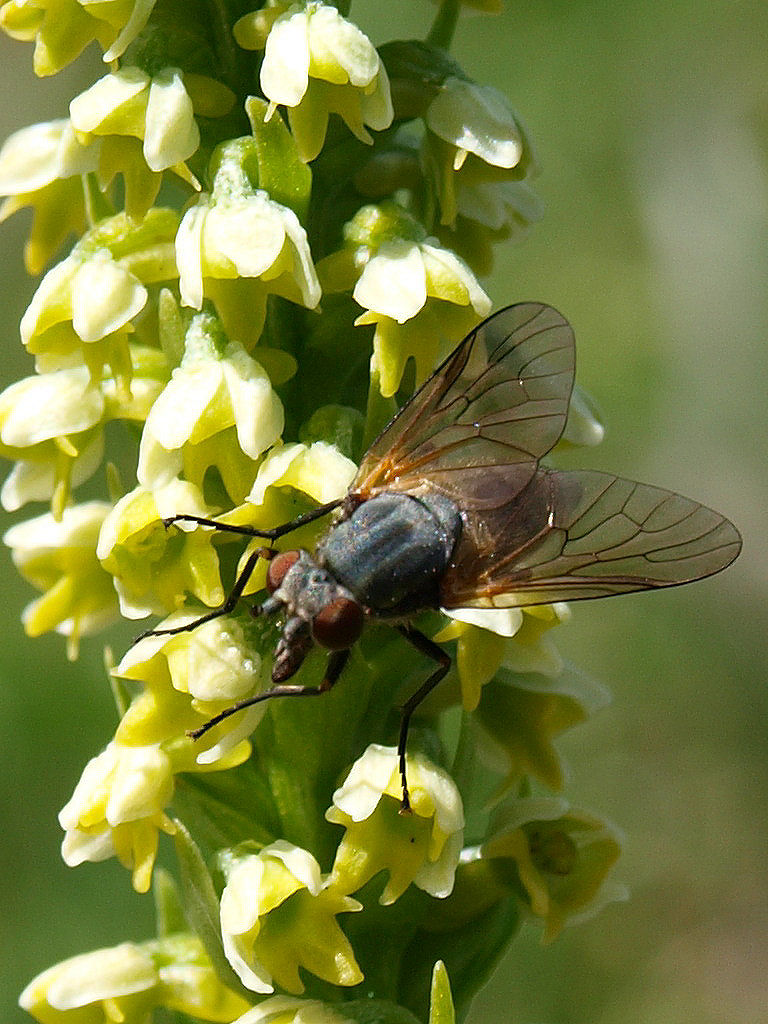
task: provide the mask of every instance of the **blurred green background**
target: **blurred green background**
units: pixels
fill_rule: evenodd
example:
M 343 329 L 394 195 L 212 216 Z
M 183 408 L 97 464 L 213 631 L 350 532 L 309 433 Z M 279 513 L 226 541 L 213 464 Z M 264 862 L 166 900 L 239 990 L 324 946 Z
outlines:
M 571 766 L 567 797 L 617 823 L 626 833 L 626 852 L 616 875 L 631 887 L 632 897 L 542 948 L 534 927 L 524 932 L 474 1007 L 472 1024 L 623 1024 L 768 1022 L 768 690 L 765 684 L 768 473 L 766 340 L 768 336 L 767 190 L 768 170 L 768 7 L 763 0 L 660 0 L 620 4 L 607 0 L 545 0 L 508 5 L 501 18 L 463 18 L 453 51 L 472 77 L 503 89 L 530 129 L 543 168 L 537 187 L 546 207 L 544 221 L 523 242 L 502 248 L 490 288 L 496 306 L 525 299 L 543 300 L 560 307 L 577 329 L 580 383 L 596 397 L 609 431 L 602 448 L 582 453 L 581 463 L 679 490 L 728 514 L 745 534 L 745 553 L 728 573 L 689 588 L 575 606 L 573 620 L 557 637 L 564 654 L 613 689 L 614 704 L 560 743 Z M 4 640 L 0 649 L 0 747 L 7 759 L 0 777 L 3 837 L 0 846 L 1 1020 L 29 1020 L 14 1006 L 18 990 L 39 970 L 68 955 L 152 933 L 150 900 L 132 895 L 127 874 L 112 863 L 68 869 L 59 861 L 57 812 L 70 795 L 84 762 L 109 740 L 115 721 L 97 643 L 85 644 L 80 663 L 66 664 L 61 638 L 24 639 L 18 616 L 32 591 L 18 580 L 6 552 L 2 559 Z M 53 80 L 34 80 L 29 46 L 0 39 L 0 136 L 33 121 L 64 115 L 70 97 L 103 72 L 95 51 Z M 18 321 L 34 289 L 20 267 L 26 215 L 17 215 L 1 229 L 3 383 L 31 372 L 18 340 Z M 433 9 L 421 0 L 356 0 L 352 13 L 377 42 L 425 34 Z

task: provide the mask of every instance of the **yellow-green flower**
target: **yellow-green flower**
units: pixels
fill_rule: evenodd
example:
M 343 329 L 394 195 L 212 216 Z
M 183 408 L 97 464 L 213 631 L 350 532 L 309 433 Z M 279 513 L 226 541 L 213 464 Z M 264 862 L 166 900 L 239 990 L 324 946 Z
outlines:
M 113 741 L 87 764 L 70 800 L 59 813 L 59 821 L 65 832 L 61 855 L 68 866 L 76 866 L 86 861 L 97 862 L 116 855 L 123 865 L 132 871 L 133 887 L 139 892 L 147 892 L 157 851 L 159 829 L 172 834 L 175 828 L 165 812 L 174 788 L 172 765 L 168 756 L 159 745 L 126 746 Z
M 184 604 L 188 592 L 209 607 L 218 606 L 226 597 L 219 576 L 218 559 L 212 545 L 212 531 L 167 530 L 162 521 L 180 513 L 209 517 L 210 512 L 197 488 L 188 482 L 173 480 L 166 485 L 152 489 L 139 486 L 121 498 L 105 518 L 95 552 L 105 571 L 112 575 L 119 599 L 121 614 L 132 619 L 178 610 Z
M 179 219 L 173 210 L 155 208 L 139 223 L 132 222 L 123 213 L 101 221 L 84 236 L 66 259 L 55 266 L 45 275 L 21 321 L 21 337 L 28 350 L 36 356 L 36 368 L 42 373 L 85 363 L 95 381 L 101 381 L 104 366 L 108 365 L 123 389 L 127 389 L 133 370 L 129 340 L 134 331 L 133 320 L 146 306 L 149 285 L 176 277 L 173 242 Z
M 126 942 L 114 947 L 95 950 L 68 959 L 41 973 L 26 987 L 19 999 L 20 1006 L 43 1024 L 100 1024 L 107 1021 L 125 1024 L 145 1024 L 156 1007 L 188 1014 L 200 1019 L 225 1024 L 248 1009 L 248 1003 L 220 982 L 199 939 L 188 933 L 177 933 L 158 940 L 153 940 L 139 944 Z
M 235 25 L 235 38 L 244 49 L 265 49 L 260 75 L 261 88 L 271 105 L 269 116 L 276 105 L 286 105 L 290 125 L 301 157 L 306 162 L 313 160 L 320 152 L 324 144 L 329 114 L 337 113 L 357 138 L 368 143 L 373 141 L 365 126 L 381 131 L 391 124 L 393 116 L 388 77 L 374 46 L 359 28 L 345 19 L 333 5 L 314 0 L 287 3 L 282 0 L 271 0 L 265 8 L 241 18 Z
M 228 335 L 250 349 L 260 336 L 266 313 L 267 296 L 276 294 L 309 308 L 317 307 L 321 294 L 305 231 L 292 210 L 270 199 L 267 193 L 242 180 L 235 189 L 229 180 L 219 193 L 203 194 L 184 216 L 176 240 L 176 258 L 179 271 L 182 303 L 199 310 L 206 296 L 214 301 Z
M 120 57 L 145 26 L 158 0 L 77 0 L 86 12 L 98 19 L 102 18 L 110 24 L 117 34 L 115 39 L 104 54 L 104 62 L 108 63 Z
M 256 704 L 211 730 L 194 742 L 186 734 L 236 702 L 262 691 L 269 683 L 271 666 L 260 654 L 237 620 L 229 616 L 221 616 L 194 629 L 174 635 L 144 637 L 129 649 L 113 672 L 114 677 L 142 683 L 145 690 L 131 703 L 118 728 L 115 739 L 124 744 L 137 745 L 165 742 L 176 771 L 219 769 L 242 762 L 251 752 L 247 739 L 267 710 L 267 703 Z M 193 610 L 172 614 L 158 625 L 158 629 L 175 629 L 197 618 Z
M 59 521 L 50 513 L 15 525 L 5 533 L 4 542 L 12 551 L 12 558 L 20 573 L 44 594 L 25 608 L 22 618 L 28 636 L 38 636 L 53 629 L 67 637 L 70 657 L 76 657 L 79 638 L 100 631 L 117 618 L 117 599 L 111 577 L 101 566 L 96 556 L 96 549 L 99 533 L 110 507 L 106 502 L 93 501 L 65 509 Z
M 244 985 L 255 992 L 270 993 L 276 984 L 291 993 L 301 993 L 304 987 L 299 976 L 299 966 L 333 985 L 356 986 L 363 978 L 350 945 L 336 920 L 336 915 L 363 909 L 357 901 L 330 888 L 323 882 L 319 866 L 310 853 L 284 840 L 279 840 L 255 855 L 244 856 L 233 863 L 221 899 L 221 930 L 225 955 Z
M 420 754 L 407 757 L 407 776 L 412 814 L 401 814 L 402 785 L 396 749 L 372 744 L 355 763 L 342 786 L 333 795 L 333 805 L 326 813 L 327 820 L 345 826 L 346 832 L 338 847 L 330 883 L 342 892 L 355 892 L 380 871 L 388 871 L 389 878 L 379 900 L 383 905 L 393 903 L 412 883 L 435 897 L 447 897 L 451 892 L 463 840 L 464 819 L 461 798 L 453 781 L 448 774 Z
M 96 950 L 70 958 L 42 972 L 24 989 L 19 999 L 20 1006 L 42 1024 L 97 1024 L 111 1020 L 118 1020 L 127 1024 L 144 1024 L 155 1005 L 154 990 L 158 983 L 158 976 L 151 956 L 136 943 L 125 942 L 117 946 Z
M 65 369 L 27 378 L 9 386 L 0 396 L 0 455 L 17 461 L 0 494 L 4 508 L 14 511 L 30 501 L 51 501 L 53 514 L 58 519 L 69 502 L 70 490 L 91 477 L 100 465 L 104 448 L 103 425 L 115 417 L 143 421 L 163 386 L 156 375 L 163 372 L 164 361 L 159 352 L 152 352 L 149 359 L 141 359 L 143 376 L 133 376 L 127 396 L 110 379 L 97 386 L 86 368 Z
M 507 639 L 516 635 L 523 625 L 523 611 L 517 608 L 501 609 L 466 609 L 441 610 L 453 620 L 432 639 L 439 643 L 457 640 L 456 667 L 461 685 L 463 706 L 468 711 L 472 711 L 477 707 L 483 686 L 493 677 L 501 665 L 508 647 Z
M 182 163 L 196 151 L 200 141 L 191 99 L 185 90 L 181 71 L 176 68 L 167 68 L 152 77 L 138 67 L 126 66 L 105 76 L 70 103 L 70 117 L 75 130 L 86 135 L 104 136 L 124 135 L 140 139 L 143 144 L 143 153 L 148 167 L 153 171 L 158 172 Z
M 109 339 L 128 328 L 131 320 L 141 311 L 147 300 L 147 290 L 132 272 L 115 261 L 106 249 L 90 253 L 75 251 L 45 275 L 21 321 L 21 338 L 31 353 L 44 356 L 50 354 L 62 361 L 82 347 Z M 45 364 L 41 369 L 58 368 Z M 83 349 L 83 359 L 88 357 Z
M 501 666 L 522 673 L 540 673 L 547 676 L 558 676 L 563 666 L 562 660 L 549 634 L 552 627 L 569 620 L 570 612 L 567 604 L 562 603 L 516 608 L 471 607 L 441 611 L 453 621 L 434 637 L 437 643 L 457 640 L 456 664 L 462 691 L 462 703 L 467 711 L 473 711 L 477 707 L 483 686 L 491 680 Z
M 274 446 L 261 463 L 253 486 L 246 500 L 253 505 L 262 505 L 269 487 L 292 487 L 307 494 L 320 504 L 325 504 L 345 495 L 357 469 L 356 465 L 334 446 L 322 441 L 318 441 L 308 445 L 302 443 Z
M 351 1024 L 350 1018 L 337 1010 L 337 1006 L 313 1000 L 300 999 L 284 996 L 275 996 L 264 1000 L 237 1019 L 233 1024 Z
M 8 197 L 0 208 L 0 223 L 27 205 L 33 209 L 32 225 L 24 253 L 26 269 L 31 274 L 39 274 L 52 255 L 59 249 L 69 234 L 80 235 L 86 228 L 85 203 L 82 176 L 95 170 L 98 162 L 98 145 L 84 146 L 79 142 L 67 118 L 33 125 L 17 131 L 6 140 L 0 151 L 0 195 Z
M 478 730 L 478 754 L 485 764 L 503 776 L 497 795 L 502 796 L 522 775 L 531 774 L 553 790 L 561 789 L 563 782 L 563 766 L 554 744 L 555 738 L 564 731 L 586 720 L 593 711 L 607 702 L 607 692 L 597 684 L 574 673 L 564 672 L 554 678 L 536 673 L 515 673 L 505 668 L 483 687 L 480 702 L 473 716 L 473 722 Z
M 519 181 L 530 171 L 533 161 L 529 143 L 522 127 L 501 93 L 489 86 L 483 86 L 455 77 L 448 77 L 427 109 L 424 118 L 428 130 L 425 142 L 426 160 L 439 198 L 442 224 L 453 225 L 459 212 L 466 216 L 468 208 L 482 204 L 487 207 L 492 200 L 490 194 L 459 197 L 461 188 L 472 189 L 482 185 L 498 185 L 511 181 Z M 504 203 L 500 194 L 496 204 Z
M 533 189 L 524 181 L 471 181 L 467 175 L 458 174 L 454 177 L 456 216 L 450 224 L 441 223 L 435 232 L 443 243 L 452 248 L 480 275 L 489 275 L 494 265 L 493 246 L 511 239 L 523 239 L 530 229 L 543 216 L 543 207 Z
M 11 385 L 0 395 L 0 451 L 4 457 L 21 460 L 1 491 L 5 509 L 16 510 L 31 500 L 50 500 L 58 483 L 68 494 L 70 481 L 76 485 L 89 477 L 98 468 L 103 450 L 102 432 L 98 429 L 103 422 L 105 403 L 101 389 L 93 385 L 85 367 L 25 378 Z M 63 503 L 58 503 L 58 514 L 63 508 Z
M 56 73 L 76 58 L 92 40 L 97 40 L 103 48 L 109 47 L 103 58 L 108 61 L 120 56 L 145 25 L 157 0 L 10 0 L 0 8 L 0 27 L 14 39 L 35 42 L 34 69 L 38 76 L 48 76 Z
M 608 902 L 627 898 L 624 886 L 606 880 L 621 851 L 620 838 L 613 827 L 591 815 L 570 808 L 566 801 L 558 799 L 531 799 L 515 801 L 498 816 L 492 836 L 481 845 L 481 856 L 487 860 L 513 860 L 531 912 L 544 922 L 544 942 L 555 939 L 566 923 L 584 919 L 597 912 Z
M 207 471 L 215 466 L 232 501 L 241 502 L 253 484 L 258 458 L 279 439 L 284 423 L 283 407 L 264 369 L 237 342 L 230 342 L 220 349 L 208 335 L 202 317 L 196 317 L 187 333 L 184 358 L 150 411 L 142 434 L 137 475 L 141 484 L 151 488 L 165 485 L 180 473 L 202 491 Z
M 151 76 L 139 67 L 127 65 L 107 74 L 70 103 L 71 123 L 83 140 L 101 139 L 98 176 L 102 188 L 106 188 L 117 174 L 123 174 L 126 189 L 125 209 L 134 219 L 145 215 L 157 196 L 165 170 L 171 170 L 191 187 L 197 187 L 197 181 L 185 165 L 200 145 L 200 134 L 195 118 L 196 111 L 209 117 L 218 117 L 230 110 L 234 102 L 234 95 L 227 87 L 213 79 L 197 75 L 184 75 L 179 68 L 166 67 Z
M 345 248 L 322 261 L 319 268 L 327 290 L 342 290 L 353 286 L 353 297 L 366 311 L 357 318 L 356 325 L 375 324 L 372 372 L 378 378 L 381 394 L 388 398 L 397 391 L 408 359 L 413 358 L 416 365 L 416 385 L 424 382 L 441 355 L 445 355 L 490 311 L 491 303 L 467 265 L 452 252 L 427 236 L 424 228 L 401 208 L 389 203 L 361 208 L 345 227 Z
M 262 459 L 253 485 L 243 504 L 218 517 L 222 523 L 268 529 L 288 522 L 300 512 L 307 510 L 306 502 L 293 492 L 308 496 L 320 505 L 343 498 L 357 467 L 334 446 L 321 441 L 310 444 L 276 444 Z M 327 525 L 327 519 L 303 526 L 275 543 L 277 549 L 302 547 L 312 550 Z M 267 562 L 259 561 L 244 591 L 245 597 L 265 587 Z M 254 538 L 245 548 L 239 562 L 238 572 L 242 570 L 251 553 L 265 544 L 262 538 Z
M 524 608 L 520 628 L 516 631 L 513 642 L 509 644 L 505 652 L 504 663 L 506 667 L 517 673 L 534 673 L 553 678 L 558 676 L 563 668 L 563 661 L 555 646 L 550 630 L 554 627 L 569 622 L 571 615 L 569 606 L 564 601 L 549 605 L 537 605 Z

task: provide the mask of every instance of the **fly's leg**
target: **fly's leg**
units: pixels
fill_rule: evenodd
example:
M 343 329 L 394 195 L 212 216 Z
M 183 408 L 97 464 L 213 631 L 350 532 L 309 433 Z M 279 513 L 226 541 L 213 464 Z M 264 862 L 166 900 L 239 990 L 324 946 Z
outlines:
M 294 519 L 277 527 L 265 529 L 222 523 L 212 519 L 192 515 L 180 514 L 162 520 L 166 528 L 181 522 L 187 522 L 202 526 L 208 526 L 218 532 L 227 532 L 250 537 L 259 537 L 274 540 L 319 518 L 338 507 L 342 503 L 342 499 L 336 499 L 300 515 Z
M 348 660 L 350 650 L 333 651 L 329 657 L 325 675 L 321 683 L 315 686 L 309 686 L 286 684 L 278 684 L 258 695 L 240 701 L 216 715 L 198 728 L 187 733 L 192 739 L 198 739 L 222 721 L 241 710 L 275 697 L 304 696 L 318 696 L 327 692 L 335 685 Z
M 150 630 L 146 631 L 135 638 L 134 643 L 151 636 L 169 636 L 191 631 L 203 624 L 225 615 L 234 610 L 261 556 L 270 561 L 276 552 L 270 548 L 259 548 L 250 555 L 225 602 L 218 608 L 184 625 L 168 629 Z
M 415 710 L 447 674 L 451 664 L 450 656 L 437 644 L 414 627 L 406 624 L 397 626 L 400 633 L 418 650 L 438 663 L 438 667 L 401 708 L 401 720 L 397 750 L 402 784 L 402 796 L 400 813 L 407 814 L 411 812 L 411 807 L 407 783 L 406 764 L 406 750 L 407 738 L 411 717 Z
M 236 526 L 197 516 L 181 514 L 162 520 L 166 529 L 179 522 L 188 522 L 203 526 L 208 526 L 218 532 L 227 532 L 250 537 L 256 537 L 274 540 L 319 518 L 338 507 L 341 503 L 339 499 L 327 503 L 300 515 L 294 519 L 277 527 L 262 530 L 245 526 Z M 260 557 L 271 560 L 277 552 L 273 548 L 262 547 L 252 553 L 236 580 L 232 590 L 220 607 L 183 626 L 168 629 L 148 630 L 136 637 L 134 643 L 149 636 L 164 636 L 175 635 L 192 630 L 205 623 L 227 614 L 234 610 L 253 572 Z

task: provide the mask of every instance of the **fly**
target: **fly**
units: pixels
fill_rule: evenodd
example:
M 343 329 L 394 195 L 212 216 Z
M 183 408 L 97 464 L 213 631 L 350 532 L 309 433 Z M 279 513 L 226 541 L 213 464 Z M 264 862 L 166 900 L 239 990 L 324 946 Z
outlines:
M 560 439 L 566 422 L 575 373 L 574 333 L 567 321 L 550 306 L 529 302 L 505 307 L 475 328 L 410 399 L 368 449 L 345 498 L 320 506 L 273 530 L 237 527 L 190 515 L 173 516 L 164 523 L 189 522 L 272 542 L 305 524 L 333 512 L 330 527 L 314 553 L 261 548 L 251 553 L 224 605 L 188 625 L 144 635 L 174 635 L 234 610 L 260 557 L 269 559 L 266 601 L 251 610 L 254 615 L 282 613 L 284 620 L 268 690 L 231 706 L 190 734 L 196 738 L 237 711 L 273 697 L 320 695 L 336 684 L 367 617 L 390 620 L 397 631 L 438 667 L 402 707 L 398 749 L 403 811 L 409 809 L 405 754 L 411 714 L 449 671 L 450 655 L 411 624 L 412 617 L 426 609 L 499 609 L 607 596 L 686 583 L 717 573 L 736 559 L 742 545 L 738 530 L 722 515 L 678 494 L 602 472 L 556 470 L 538 464 Z M 288 683 L 315 643 L 329 650 L 327 670 L 319 686 Z

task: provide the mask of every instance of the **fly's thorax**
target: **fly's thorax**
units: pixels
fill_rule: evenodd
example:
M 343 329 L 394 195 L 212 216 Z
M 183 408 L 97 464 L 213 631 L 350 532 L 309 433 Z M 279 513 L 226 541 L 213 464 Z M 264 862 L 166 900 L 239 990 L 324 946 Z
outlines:
M 453 501 L 432 490 L 416 495 L 389 491 L 362 502 L 344 519 L 332 527 L 317 553 L 317 561 L 332 577 L 349 590 L 359 603 L 379 615 L 397 617 L 439 605 L 439 583 L 461 533 L 462 521 L 459 509 Z

